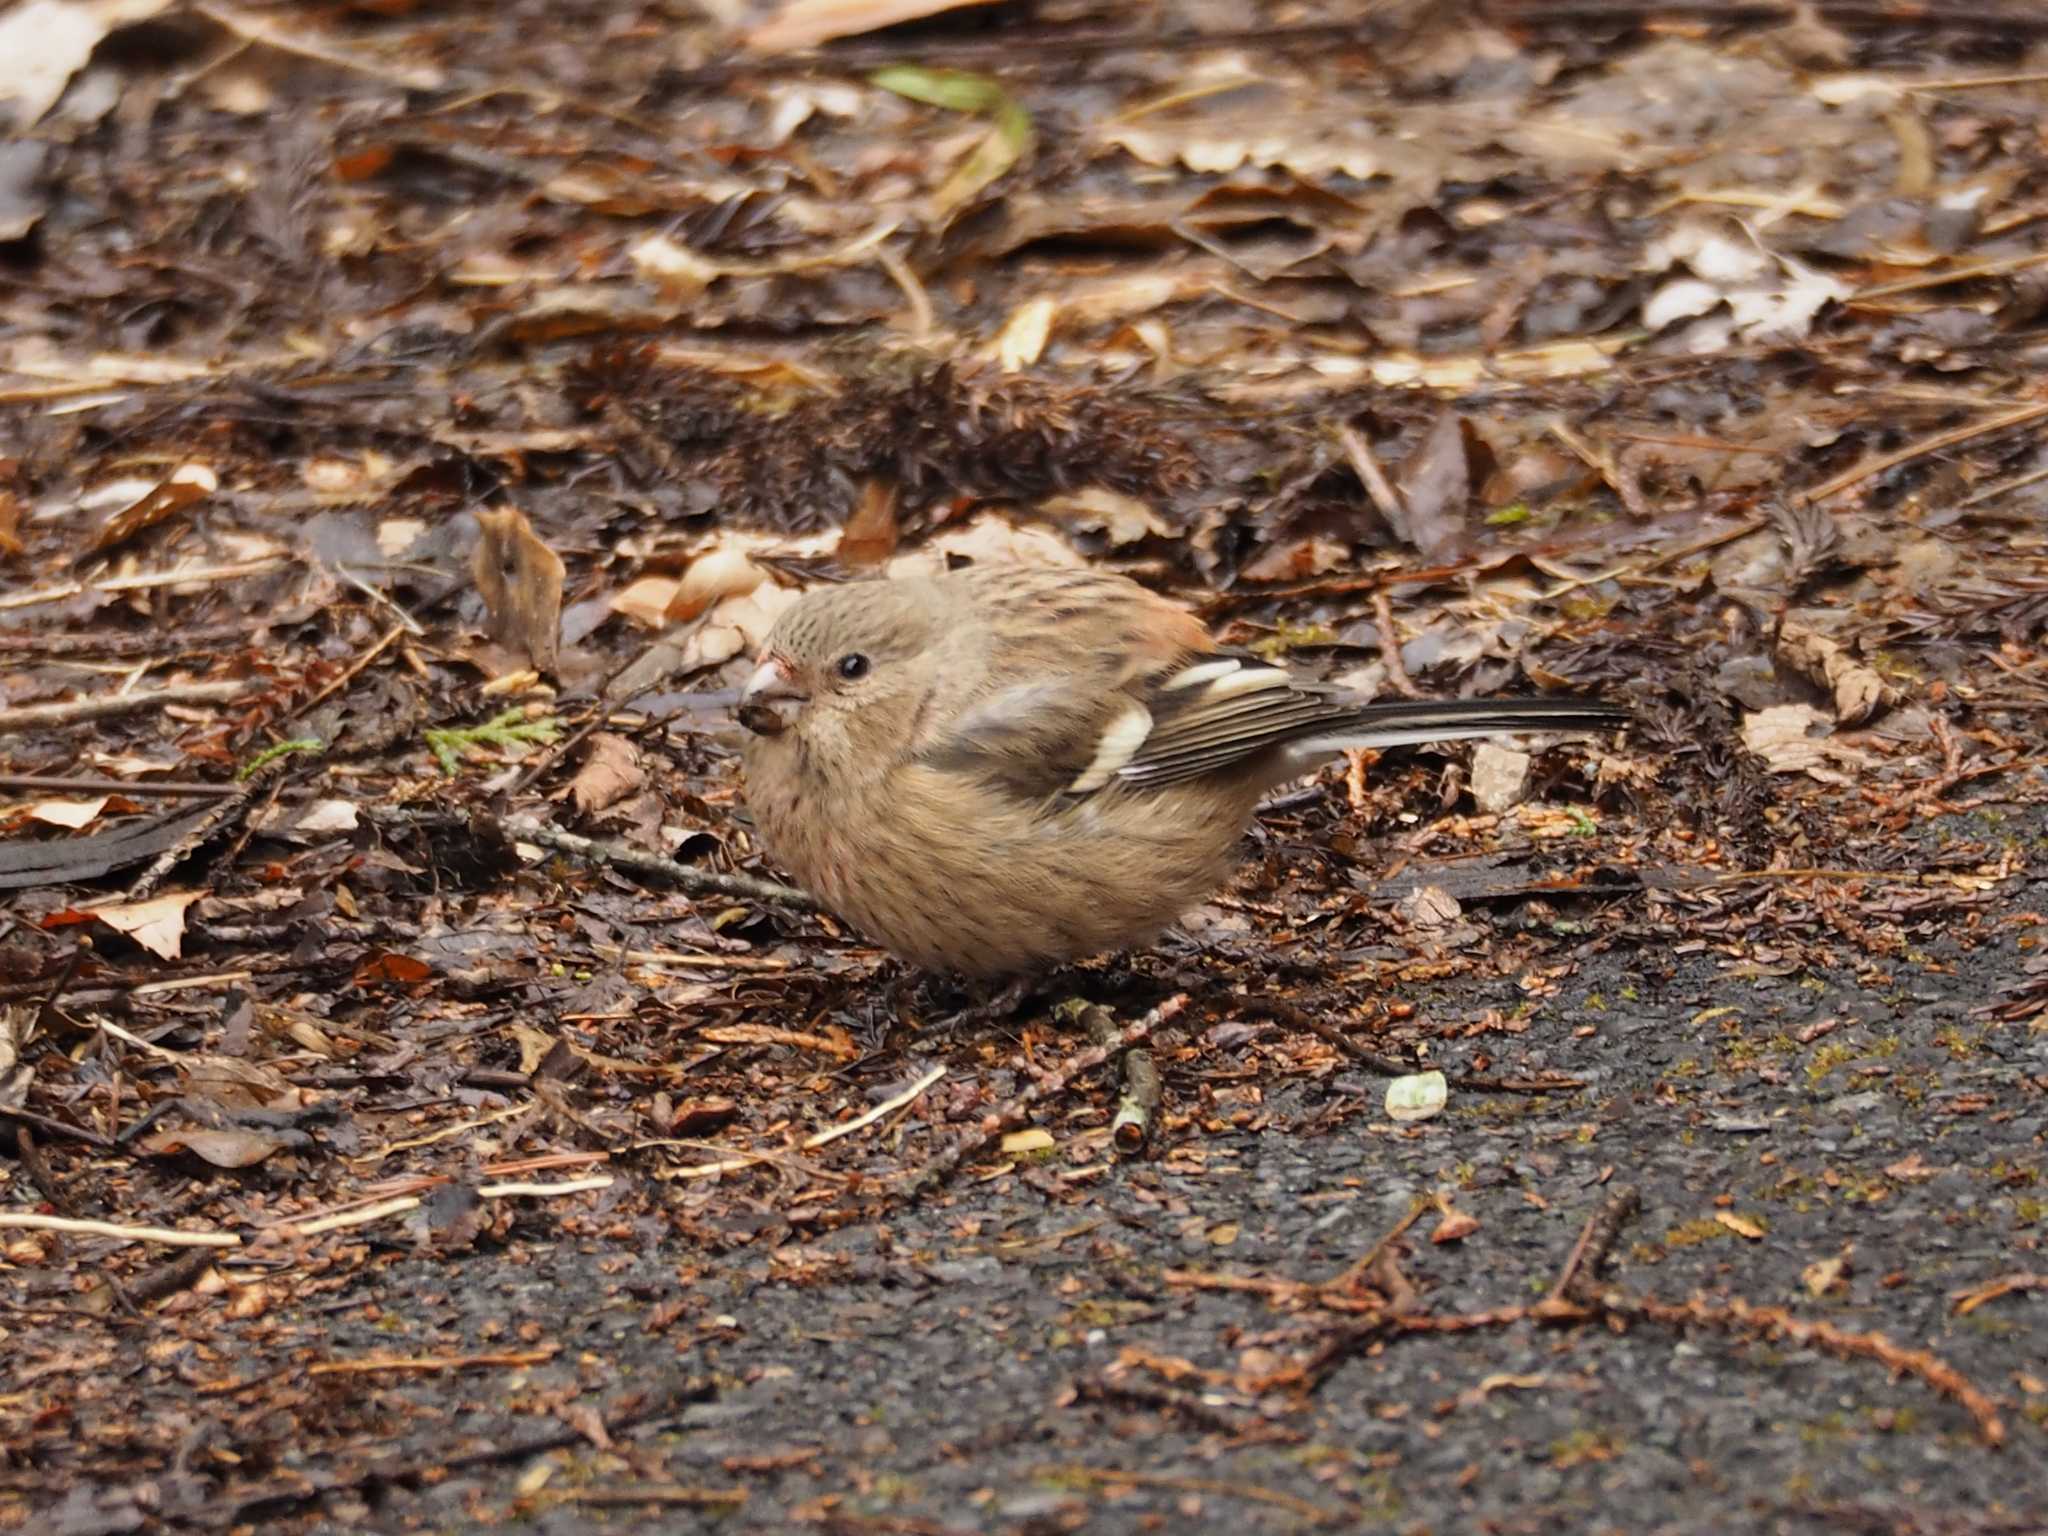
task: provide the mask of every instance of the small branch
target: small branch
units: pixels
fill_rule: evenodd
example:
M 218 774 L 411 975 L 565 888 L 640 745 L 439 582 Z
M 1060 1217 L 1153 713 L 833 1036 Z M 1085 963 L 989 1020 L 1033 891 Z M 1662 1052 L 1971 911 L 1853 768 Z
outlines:
M 1024 1124 L 1031 1109 L 1038 1103 L 1064 1094 L 1076 1079 L 1100 1066 L 1117 1053 L 1145 1042 L 1155 1030 L 1178 1015 L 1188 1004 L 1186 993 L 1173 996 L 1131 1025 L 1113 1034 L 1108 1040 L 1084 1049 L 1059 1069 L 1047 1075 L 983 1118 L 981 1124 L 940 1153 L 911 1183 L 908 1192 L 912 1197 L 926 1194 L 948 1180 L 966 1162 L 993 1144 L 1006 1132 Z
M 882 1102 L 854 1120 L 832 1126 L 809 1137 L 802 1144 L 806 1150 L 813 1150 L 864 1128 L 913 1102 L 948 1073 L 946 1068 L 942 1066 L 933 1069 L 902 1092 Z
M 1142 1151 L 1149 1139 L 1152 1121 L 1162 1101 L 1163 1091 L 1159 1073 L 1149 1051 L 1134 1047 L 1124 1052 L 1121 1059 L 1122 1090 L 1111 1124 L 1111 1139 L 1120 1152 L 1130 1156 Z M 1091 1004 L 1081 1009 L 1081 1016 L 1092 1040 L 1099 1045 L 1112 1043 L 1116 1037 L 1115 1017 L 1105 1007 Z
M 176 705 L 225 702 L 256 690 L 261 686 L 254 679 L 182 684 L 148 691 L 52 703 L 28 705 L 0 710 L 0 736 L 33 728 L 60 726 L 104 719 Z
M 1722 1306 L 1699 1298 L 1679 1306 L 1608 1291 L 1597 1300 L 1597 1311 L 1615 1318 L 1652 1321 L 1673 1328 L 1704 1327 L 1731 1334 L 1786 1341 L 1847 1359 L 1870 1359 L 1899 1374 L 1912 1375 L 1938 1394 L 1953 1399 L 1972 1416 L 1984 1441 L 1995 1448 L 2004 1444 L 2006 1429 L 1994 1403 L 1951 1366 L 1930 1352 L 1902 1347 L 1880 1333 L 1863 1333 L 1798 1318 L 1777 1307 L 1754 1306 L 1737 1298 Z
M 1640 1210 L 1640 1196 L 1635 1186 L 1624 1186 L 1614 1191 L 1606 1202 L 1588 1218 L 1551 1291 L 1533 1310 L 1538 1318 L 1582 1318 L 1594 1299 L 1587 1294 L 1609 1252 L 1619 1239 L 1622 1229 Z
M 169 780 L 141 781 L 108 777 L 22 774 L 0 774 L 0 790 L 89 794 L 94 793 L 120 794 L 135 799 L 167 797 L 230 797 L 240 792 L 240 786 L 232 784 Z
M 501 824 L 508 837 L 537 844 L 592 861 L 658 875 L 691 894 L 717 894 L 778 904 L 802 910 L 820 911 L 820 904 L 806 892 L 762 877 L 705 870 L 619 844 L 596 840 L 560 830 L 529 817 L 505 818 Z
M 1897 450 L 1870 457 L 1821 483 L 1796 494 L 1794 500 L 1802 504 L 1812 504 L 1828 499 L 1873 477 L 1916 459 L 1943 452 L 1966 441 L 2030 423 L 2048 415 L 2048 405 L 2038 402 L 2014 408 L 1987 419 L 1937 433 Z
M 1163 1086 L 1157 1067 L 1148 1051 L 1132 1048 L 1124 1057 L 1124 1088 L 1111 1123 L 1112 1140 L 1120 1152 L 1130 1156 L 1141 1152 L 1149 1141 L 1154 1120 L 1163 1098 Z
M 1382 659 L 1390 688 L 1404 697 L 1415 698 L 1422 696 L 1406 671 L 1389 594 L 1385 587 L 1374 588 L 1372 599 L 1375 621 L 1379 635 Z
M 235 1234 L 198 1232 L 143 1226 L 127 1226 L 103 1221 L 11 1212 L 0 1213 L 0 1229 L 39 1230 L 108 1237 L 122 1240 L 156 1242 L 171 1246 L 218 1248 L 241 1247 L 241 1238 Z
M 1997 1278 L 1973 1290 L 1957 1294 L 1958 1298 L 1954 1309 L 1957 1315 L 1967 1315 L 1978 1307 L 1994 1299 L 2012 1293 L 2033 1290 L 2048 1291 L 2048 1273 L 2020 1272 Z
M 1362 1281 L 1369 1276 L 1389 1247 L 1425 1213 L 1434 1208 L 1434 1202 L 1428 1196 L 1418 1196 L 1413 1200 L 1407 1213 L 1385 1233 L 1366 1254 L 1321 1288 L 1327 1291 L 1354 1293 Z

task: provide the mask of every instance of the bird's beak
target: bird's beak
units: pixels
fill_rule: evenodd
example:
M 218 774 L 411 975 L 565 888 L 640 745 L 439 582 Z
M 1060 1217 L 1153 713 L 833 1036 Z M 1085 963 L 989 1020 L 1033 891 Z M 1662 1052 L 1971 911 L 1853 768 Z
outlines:
M 786 657 L 774 652 L 764 655 L 742 689 L 736 715 L 741 724 L 758 735 L 769 736 L 780 734 L 790 723 L 785 707 L 806 703 L 809 696 L 797 684 L 793 666 Z

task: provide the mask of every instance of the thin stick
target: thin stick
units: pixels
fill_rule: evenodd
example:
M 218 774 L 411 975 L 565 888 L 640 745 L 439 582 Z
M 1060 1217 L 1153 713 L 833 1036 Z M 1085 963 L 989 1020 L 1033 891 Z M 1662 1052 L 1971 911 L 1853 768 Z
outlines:
M 1825 500 L 1874 476 L 1913 460 L 1940 452 L 1972 439 L 2029 423 L 2048 415 L 2048 403 L 2037 403 L 2015 408 L 1988 419 L 1935 434 L 1898 450 L 1867 459 L 1818 485 L 1797 494 L 1794 499 L 1802 505 Z
M 659 875 L 691 894 L 718 894 L 747 899 L 773 902 L 803 910 L 818 910 L 820 904 L 809 894 L 792 887 L 759 877 L 700 869 L 615 843 L 602 842 L 558 829 L 528 817 L 506 818 L 501 825 L 509 836 L 600 863 L 605 863 Z
M 65 600 L 92 591 L 108 593 L 147 590 L 168 586 L 209 583 L 269 572 L 287 563 L 283 558 L 267 557 L 261 559 L 225 565 L 142 573 L 87 582 L 68 582 L 56 587 L 44 588 L 0 598 L 0 611 Z
M 352 1374 L 383 1371 L 431 1372 L 484 1367 L 517 1367 L 547 1363 L 559 1351 L 557 1346 L 538 1350 L 439 1357 L 425 1356 L 371 1357 L 359 1360 L 318 1362 L 306 1367 L 308 1375 Z
M 611 1175 L 598 1174 L 551 1184 L 526 1181 L 514 1181 L 478 1186 L 477 1193 L 480 1198 L 489 1199 L 518 1196 L 535 1197 L 551 1197 L 610 1188 L 616 1181 Z
M 1005 1132 L 1023 1125 L 1030 1109 L 1040 1102 L 1063 1094 L 1078 1077 L 1101 1066 L 1117 1053 L 1140 1044 L 1187 1007 L 1188 995 L 1182 992 L 1171 997 L 1136 1022 L 1116 1033 L 1112 1039 L 1085 1048 L 1059 1069 L 1028 1086 L 1008 1102 L 985 1116 L 977 1128 L 957 1139 L 912 1180 L 908 1192 L 911 1196 L 923 1195 L 946 1181 L 967 1161 L 993 1145 Z
M 149 691 L 53 703 L 26 705 L 0 711 L 0 736 L 32 728 L 68 725 L 158 709 L 174 705 L 226 702 L 255 690 L 260 686 L 253 679 L 182 684 Z
M 22 774 L 0 774 L 0 790 L 119 794 L 138 799 L 168 797 L 230 797 L 243 791 L 239 785 L 187 781 L 134 781 L 108 777 Z
M 386 1200 L 358 1210 L 296 1224 L 285 1224 L 268 1230 L 283 1238 L 308 1237 L 367 1224 L 418 1208 L 423 1203 L 419 1197 L 408 1196 Z
M 242 1238 L 234 1234 L 195 1232 L 146 1226 L 130 1226 L 96 1220 L 8 1212 L 0 1214 L 0 1229 L 41 1230 L 108 1237 L 130 1241 L 156 1242 L 171 1246 L 217 1248 L 241 1247 Z
M 407 631 L 402 624 L 390 630 L 353 662 L 344 671 L 311 697 L 293 709 L 289 718 L 302 717 L 349 683 L 389 647 L 405 636 Z
M 862 1129 L 911 1103 L 947 1074 L 947 1067 L 941 1066 L 933 1069 L 905 1090 L 851 1121 L 833 1126 L 806 1139 L 801 1145 L 807 1150 L 815 1149 Z
M 1355 1291 L 1360 1283 L 1371 1271 L 1394 1241 L 1402 1235 L 1426 1212 L 1434 1208 L 1434 1203 L 1428 1196 L 1418 1196 L 1413 1200 L 1407 1213 L 1379 1239 L 1369 1251 L 1322 1287 L 1325 1291 Z
M 1606 1256 L 1620 1236 L 1621 1230 L 1640 1208 L 1640 1196 L 1635 1186 L 1622 1186 L 1588 1218 L 1549 1295 L 1533 1310 L 1538 1317 L 1561 1315 L 1567 1310 L 1581 1316 L 1588 1299 L 1580 1294 L 1590 1286 Z

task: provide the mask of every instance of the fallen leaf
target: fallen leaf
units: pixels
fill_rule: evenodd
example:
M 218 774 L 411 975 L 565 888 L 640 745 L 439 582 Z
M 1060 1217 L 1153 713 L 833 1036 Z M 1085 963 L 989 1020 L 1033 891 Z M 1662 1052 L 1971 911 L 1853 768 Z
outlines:
M 1884 1168 L 1886 1177 L 1902 1182 L 1915 1183 L 1928 1181 L 1937 1176 L 1940 1170 L 1924 1163 L 1918 1150 Z
M 842 527 L 834 557 L 843 565 L 859 568 L 879 565 L 895 553 L 900 534 L 893 482 L 870 478 L 863 484 L 857 504 Z
M 167 960 L 180 958 L 186 911 L 204 893 L 192 891 L 167 893 L 143 901 L 90 909 L 90 916 L 127 935 L 158 958 Z
M 1470 421 L 1460 413 L 1447 409 L 1439 414 L 1425 438 L 1401 463 L 1396 478 L 1399 505 L 1381 508 L 1395 535 L 1431 561 L 1447 557 L 1464 540 L 1467 514 L 1477 490 L 1494 472 L 1494 456 Z
M 1030 1127 L 1004 1134 L 999 1147 L 1006 1154 L 1016 1154 L 1051 1150 L 1057 1143 L 1051 1133 L 1041 1128 Z
M 74 829 L 86 825 L 97 817 L 111 796 L 102 795 L 88 800 L 51 800 L 34 803 L 28 807 L 28 814 L 32 819 L 53 825 Z
M 86 64 L 104 36 L 126 23 L 145 18 L 163 10 L 168 0 L 28 0 L 0 18 L 0 101 L 12 101 L 13 128 L 18 132 L 33 126 L 59 100 L 72 77 Z
M 1818 1299 L 1843 1287 L 1849 1268 L 1852 1249 L 1845 1247 L 1841 1253 L 1830 1258 L 1817 1260 L 1805 1266 L 1801 1273 L 1801 1283 L 1811 1297 Z
M 1788 704 L 1754 712 L 1744 719 L 1742 733 L 1745 747 L 1764 759 L 1770 770 L 1777 773 L 1803 773 L 1821 782 L 1845 786 L 1854 782 L 1851 775 L 1834 766 L 1861 767 L 1869 762 L 1868 755 L 1841 743 L 1808 734 L 1815 728 L 1829 724 L 1818 711 L 1804 704 Z
M 1457 1242 L 1477 1231 L 1481 1225 L 1477 1218 L 1450 1205 L 1446 1202 L 1440 1202 L 1442 1210 L 1441 1218 L 1431 1232 L 1430 1239 L 1433 1244 L 1447 1244 Z
M 1838 643 L 1815 630 L 1788 620 L 1780 627 L 1777 654 L 1782 661 L 1831 691 L 1838 723 L 1855 726 L 1899 701 L 1900 694 L 1867 665 L 1855 659 Z
M 642 789 L 649 779 L 638 748 L 628 739 L 613 733 L 599 732 L 590 739 L 585 760 L 572 781 L 569 790 L 570 799 L 578 811 L 586 816 L 608 808 Z
M 1760 1240 L 1765 1236 L 1765 1229 L 1751 1219 L 1726 1211 L 1717 1211 L 1714 1216 L 1717 1222 L 1747 1240 L 1755 1241 Z
M 1028 300 L 1014 310 L 988 349 L 1003 372 L 1015 372 L 1038 361 L 1049 338 L 1057 307 L 1054 298 L 1042 296 Z
M 250 1129 L 193 1129 L 155 1133 L 138 1144 L 144 1153 L 154 1156 L 171 1156 L 189 1153 L 216 1167 L 233 1169 L 254 1166 L 285 1145 L 276 1137 Z
M 540 670 L 552 670 L 557 662 L 564 563 L 534 532 L 528 519 L 517 508 L 480 508 L 476 514 L 482 533 L 472 561 L 473 577 L 491 615 L 491 634 L 498 643 L 522 650 Z

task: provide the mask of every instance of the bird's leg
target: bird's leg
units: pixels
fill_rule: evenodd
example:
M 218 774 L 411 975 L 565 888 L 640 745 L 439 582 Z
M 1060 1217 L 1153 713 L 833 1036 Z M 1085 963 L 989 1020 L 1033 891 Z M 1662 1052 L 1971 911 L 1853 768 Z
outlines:
M 952 1040 L 988 1024 L 1008 1020 L 1020 1012 L 1035 990 L 1035 978 L 1020 974 L 991 989 L 985 986 L 968 990 L 980 993 L 965 1006 L 927 1022 L 919 1032 L 925 1040 Z

